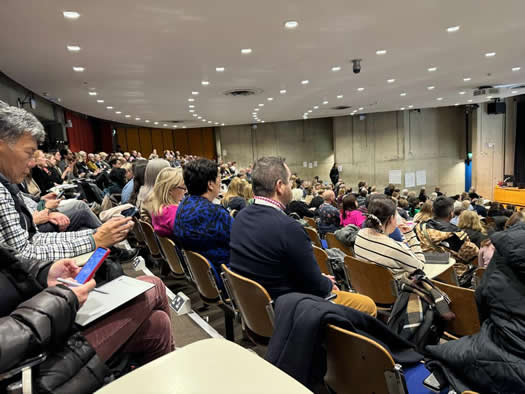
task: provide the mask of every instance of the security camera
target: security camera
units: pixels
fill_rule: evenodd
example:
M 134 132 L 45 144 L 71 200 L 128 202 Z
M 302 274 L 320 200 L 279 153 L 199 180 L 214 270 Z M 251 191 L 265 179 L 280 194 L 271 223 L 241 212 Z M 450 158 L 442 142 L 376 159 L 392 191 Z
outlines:
M 353 72 L 356 74 L 360 73 L 361 69 L 361 65 L 360 63 L 362 59 L 354 59 L 352 60 L 353 66 Z

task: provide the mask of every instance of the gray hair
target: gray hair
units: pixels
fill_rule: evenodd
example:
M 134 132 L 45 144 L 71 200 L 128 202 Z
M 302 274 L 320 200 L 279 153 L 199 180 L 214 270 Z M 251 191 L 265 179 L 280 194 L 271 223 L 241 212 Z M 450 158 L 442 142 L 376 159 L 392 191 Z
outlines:
M 146 167 L 144 178 L 144 185 L 140 189 L 137 198 L 137 206 L 140 206 L 149 196 L 153 189 L 157 177 L 161 170 L 167 167 L 170 167 L 170 163 L 163 159 L 154 159 L 149 161 Z
M 38 142 L 42 142 L 45 138 L 45 132 L 43 126 L 34 115 L 23 109 L 16 107 L 10 106 L 0 100 L 0 139 L 12 144 L 16 143 L 20 137 L 25 134 L 29 134 Z
M 275 192 L 275 186 L 279 180 L 286 184 L 288 183 L 288 173 L 285 164 L 285 159 L 277 157 L 263 157 L 256 161 L 253 168 L 252 174 L 253 192 L 255 196 L 269 197 L 273 196 Z

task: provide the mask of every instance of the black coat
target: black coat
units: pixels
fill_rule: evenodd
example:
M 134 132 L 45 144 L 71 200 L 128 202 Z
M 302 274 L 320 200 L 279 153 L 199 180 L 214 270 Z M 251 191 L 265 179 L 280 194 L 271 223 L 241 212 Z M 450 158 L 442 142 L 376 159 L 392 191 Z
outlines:
M 505 231 L 493 234 L 491 240 L 497 250 L 483 277 L 480 286 L 476 291 L 476 299 L 482 328 L 479 333 L 440 345 L 426 348 L 431 355 L 446 364 L 458 376 L 465 380 L 474 391 L 485 392 L 514 393 L 524 391 L 525 384 L 525 223 L 518 223 Z
M 0 283 L 2 287 L 2 297 L 0 297 L 0 373 L 9 370 L 29 358 L 44 352 L 48 354 L 48 359 L 36 368 L 34 375 L 39 392 L 92 392 L 101 386 L 108 371 L 91 346 L 77 333 L 71 342 L 71 337 L 74 333 L 74 322 L 79 305 L 76 295 L 66 286 L 57 286 L 46 288 L 49 265 L 43 268 L 35 262 L 21 261 L 7 248 L 0 247 Z
M 334 185 L 339 181 L 339 172 L 338 168 L 334 166 L 331 170 L 329 176 L 331 180 Z
M 305 202 L 301 201 L 291 201 L 288 205 L 286 212 L 287 214 L 294 213 L 298 214 L 301 218 L 305 217 L 314 217 L 314 212 L 309 209 L 307 204 Z

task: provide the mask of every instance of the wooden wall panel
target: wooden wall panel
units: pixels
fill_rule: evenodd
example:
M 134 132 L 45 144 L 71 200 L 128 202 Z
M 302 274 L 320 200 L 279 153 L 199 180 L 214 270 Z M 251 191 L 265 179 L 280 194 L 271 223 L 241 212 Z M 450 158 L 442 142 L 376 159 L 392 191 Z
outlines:
M 139 131 L 140 147 L 139 151 L 141 152 L 143 157 L 148 158 L 151 153 L 153 149 L 152 146 L 151 129 L 147 128 L 140 128 Z
M 182 155 L 189 154 L 188 133 L 187 131 L 183 130 L 175 130 L 174 133 L 174 137 L 175 147 L 174 151 L 179 151 Z
M 153 129 L 151 130 L 152 142 L 152 148 L 157 150 L 157 154 L 160 156 L 162 155 L 164 150 L 163 146 L 163 142 L 162 133 L 160 129 Z
M 133 150 L 140 150 L 139 128 L 127 128 L 127 147 L 126 152 L 130 152 Z
M 213 128 L 205 128 L 202 132 L 202 156 L 211 159 L 215 159 L 216 157 L 215 153 L 216 145 L 215 147 L 214 133 Z
M 188 133 L 189 139 L 188 137 L 189 143 L 189 150 L 191 155 L 202 156 L 203 156 L 202 141 L 202 129 L 198 130 L 193 130 L 189 132 Z
M 174 150 L 173 137 L 173 135 L 172 130 L 168 130 L 164 129 L 162 130 L 163 146 L 163 152 L 166 150 Z
M 126 128 L 120 127 L 118 128 L 117 129 L 117 140 L 121 150 L 123 151 L 127 151 L 127 133 Z

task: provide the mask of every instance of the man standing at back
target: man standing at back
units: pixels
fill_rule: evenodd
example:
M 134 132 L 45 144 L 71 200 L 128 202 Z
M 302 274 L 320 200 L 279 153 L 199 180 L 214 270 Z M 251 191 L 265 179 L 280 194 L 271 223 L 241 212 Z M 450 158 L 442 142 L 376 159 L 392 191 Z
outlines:
M 316 262 L 310 240 L 299 223 L 284 213 L 285 206 L 291 201 L 292 197 L 290 178 L 291 174 L 283 159 L 275 157 L 263 157 L 255 163 L 252 175 L 255 202 L 238 213 L 232 227 L 230 241 L 230 264 L 233 271 L 256 281 L 266 289 L 274 300 L 280 296 L 292 292 L 299 292 L 324 297 L 333 292 L 337 294 L 336 303 L 350 307 L 375 316 L 376 307 L 373 301 L 366 296 L 339 291 L 331 278 L 322 274 Z

